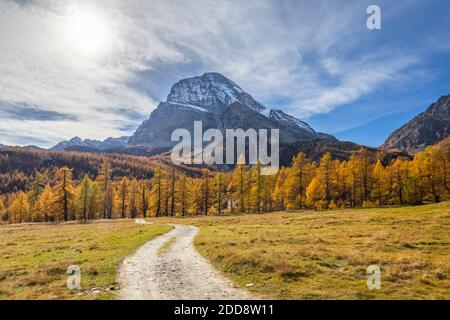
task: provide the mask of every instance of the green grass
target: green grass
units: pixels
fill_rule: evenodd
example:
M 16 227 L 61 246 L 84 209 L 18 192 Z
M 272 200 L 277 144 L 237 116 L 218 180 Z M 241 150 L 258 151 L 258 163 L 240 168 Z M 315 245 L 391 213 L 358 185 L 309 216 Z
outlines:
M 172 245 L 173 245 L 176 240 L 176 237 L 172 237 L 166 241 L 158 250 L 157 254 L 158 256 L 162 255 L 167 251 L 169 250 Z
M 280 299 L 450 299 L 450 202 L 433 205 L 377 209 L 343 210 L 320 212 L 311 211 L 238 216 L 174 219 L 179 223 L 194 224 L 202 228 L 194 243 L 199 251 L 227 276 L 241 286 L 254 283 L 247 289 L 262 297 Z M 381 290 L 368 290 L 366 286 L 366 268 L 374 263 L 381 267 Z
M 112 221 L 101 221 L 90 223 L 72 223 L 53 225 L 26 224 L 22 225 L 0 226 L 0 299 L 113 299 L 118 288 L 117 277 L 117 268 L 123 258 L 133 252 L 147 241 L 172 229 L 172 227 L 163 225 L 136 225 L 133 220 L 114 220 Z M 66 270 L 69 265 L 78 265 L 81 270 L 81 290 L 69 290 L 66 286 L 67 275 Z

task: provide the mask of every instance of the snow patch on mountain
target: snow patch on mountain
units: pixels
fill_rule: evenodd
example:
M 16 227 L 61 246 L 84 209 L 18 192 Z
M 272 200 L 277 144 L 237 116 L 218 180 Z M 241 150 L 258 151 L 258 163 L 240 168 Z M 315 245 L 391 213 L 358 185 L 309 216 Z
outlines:
M 167 103 L 185 106 L 195 106 L 203 108 L 210 112 L 218 112 L 222 111 L 227 107 L 236 102 L 246 105 L 255 110 L 260 111 L 265 110 L 266 107 L 252 98 L 249 94 L 245 92 L 235 83 L 231 80 L 218 73 L 206 73 L 201 76 L 180 80 L 172 87 L 167 99 Z
M 210 112 L 206 109 L 195 105 L 190 104 L 186 104 L 177 102 L 178 103 L 173 103 L 177 106 L 180 106 L 186 108 L 193 109 L 197 111 L 204 112 Z
M 308 131 L 312 133 L 316 133 L 315 130 L 310 127 L 307 123 L 300 120 L 292 116 L 287 114 L 280 110 L 275 109 L 271 109 L 268 113 L 268 116 L 273 119 L 279 122 L 281 122 L 291 126 L 296 127 L 307 130 Z

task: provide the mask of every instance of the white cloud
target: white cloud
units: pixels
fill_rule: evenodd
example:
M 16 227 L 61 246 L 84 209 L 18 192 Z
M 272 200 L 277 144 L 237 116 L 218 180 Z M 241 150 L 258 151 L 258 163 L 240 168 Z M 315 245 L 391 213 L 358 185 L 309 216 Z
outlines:
M 101 139 L 109 135 L 118 136 L 127 132 L 122 128 L 139 123 L 116 110 L 131 109 L 139 114 L 147 114 L 156 106 L 156 101 L 135 85 L 148 77 L 156 76 L 162 65 L 184 65 L 182 74 L 175 73 L 169 78 L 175 82 L 179 77 L 192 76 L 201 71 L 218 71 L 233 79 L 262 102 L 280 98 L 288 98 L 290 111 L 300 116 L 329 111 L 373 91 L 381 85 L 397 79 L 398 73 L 415 63 L 416 58 L 411 55 L 404 55 L 399 59 L 401 52 L 387 52 L 383 55 L 367 54 L 360 48 L 368 41 L 365 26 L 365 6 L 360 2 L 340 3 L 320 1 L 311 8 L 311 2 L 289 1 L 284 2 L 260 0 L 251 1 L 167 0 L 58 1 L 46 0 L 19 5 L 11 1 L 2 2 L 0 10 L 0 101 L 12 104 L 25 103 L 50 111 L 77 116 L 78 121 L 20 121 L 12 119 L 2 119 L 2 125 L 18 135 L 34 135 L 45 141 L 42 145 L 48 146 L 62 139 L 78 136 Z M 98 19 L 104 28 L 102 44 L 95 55 L 76 44 L 67 28 L 74 5 Z M 9 137 L 4 143 L 14 143 L 14 137 Z

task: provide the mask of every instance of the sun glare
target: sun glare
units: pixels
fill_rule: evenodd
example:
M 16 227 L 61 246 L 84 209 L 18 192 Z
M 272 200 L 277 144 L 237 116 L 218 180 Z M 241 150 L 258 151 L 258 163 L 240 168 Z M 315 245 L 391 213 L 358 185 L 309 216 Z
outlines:
M 109 32 L 107 24 L 96 12 L 90 9 L 83 10 L 78 7 L 73 7 L 69 9 L 68 21 L 69 41 L 72 46 L 83 54 L 90 55 L 94 55 L 107 49 L 108 44 Z

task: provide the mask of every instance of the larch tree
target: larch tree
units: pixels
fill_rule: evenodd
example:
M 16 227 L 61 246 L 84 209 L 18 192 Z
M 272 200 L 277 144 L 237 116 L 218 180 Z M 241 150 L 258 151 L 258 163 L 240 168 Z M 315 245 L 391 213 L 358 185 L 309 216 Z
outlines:
M 129 197 L 130 193 L 129 186 L 130 183 L 127 177 L 123 177 L 120 182 L 119 186 L 118 187 L 118 192 L 117 196 L 118 198 L 119 214 L 120 218 L 126 218 L 129 201 Z
M 92 181 L 88 175 L 86 174 L 81 182 L 79 189 L 78 207 L 78 211 L 79 215 L 83 220 L 87 220 L 88 218 L 90 199 L 92 191 Z
M 391 186 L 393 195 L 394 203 L 400 204 L 404 204 L 404 197 L 403 195 L 404 187 L 407 181 L 407 167 L 405 166 L 405 162 L 400 159 L 396 159 L 388 168 L 389 175 L 390 175 Z
M 276 178 L 275 176 L 263 176 L 262 179 L 263 182 L 262 187 L 262 212 L 268 212 L 272 210 L 273 208 L 272 192 L 273 192 L 275 186 Z
M 203 198 L 203 191 L 202 187 L 203 183 L 202 179 L 192 179 L 191 183 L 193 206 L 193 213 L 196 215 L 200 215 L 204 213 L 203 207 L 204 203 Z
M 307 188 L 306 193 L 306 204 L 311 207 L 313 207 L 317 209 L 324 209 L 327 207 L 326 194 L 326 188 L 325 183 L 323 183 L 319 177 L 320 176 L 315 176 L 310 183 Z
M 152 179 L 152 187 L 150 191 L 149 202 L 148 215 L 158 217 L 162 215 L 163 203 L 164 181 L 164 175 L 162 171 L 161 167 L 158 167 Z
M 212 190 L 209 175 L 207 171 L 203 170 L 201 179 L 200 180 L 198 185 L 199 191 L 196 201 L 197 203 L 197 213 L 200 214 L 204 215 L 208 215 L 210 207 L 212 203 L 213 196 L 212 195 Z
M 447 139 L 442 142 L 435 148 L 437 148 L 438 158 L 441 163 L 442 175 L 442 183 L 446 193 L 450 193 L 450 139 Z
M 141 214 L 145 217 L 147 216 L 147 213 L 149 205 L 148 206 L 149 201 L 148 184 L 147 180 L 143 180 L 139 185 L 138 205 L 138 209 Z
M 177 205 L 177 209 L 181 216 L 185 216 L 188 215 L 189 211 L 190 194 L 189 192 L 190 186 L 188 186 L 188 182 L 186 177 L 183 175 L 177 180 L 176 187 L 177 191 L 176 196 L 177 194 L 177 199 L 176 203 Z
M 286 180 L 288 176 L 288 169 L 284 167 L 277 172 L 274 188 L 272 194 L 272 198 L 274 202 L 275 208 L 276 210 L 280 210 L 281 211 L 286 209 L 287 187 Z
M 312 169 L 311 164 L 308 160 L 303 152 L 301 152 L 293 158 L 291 167 L 287 171 L 286 185 L 288 198 L 287 197 L 287 202 L 288 208 L 293 209 L 303 209 L 304 204 L 306 189 L 310 182 L 312 178 L 310 173 Z
M 104 216 L 101 214 L 102 206 L 102 194 L 100 188 L 97 183 L 96 181 L 95 181 L 91 183 L 91 191 L 89 199 L 88 214 L 88 219 L 92 219 L 101 218 Z
M 9 221 L 9 217 L 7 213 L 6 208 L 4 204 L 3 198 L 0 194 L 0 218 L 2 222 L 3 223 L 7 223 Z
M 338 162 L 335 169 L 336 171 L 336 180 L 334 184 L 335 186 L 334 196 L 335 202 L 336 207 L 341 208 L 345 208 L 351 204 L 351 193 L 352 195 L 351 186 L 351 179 L 350 172 L 348 168 L 349 165 L 347 161 Z
M 63 217 L 64 221 L 69 221 L 69 214 L 72 207 L 76 198 L 76 194 L 73 186 L 72 175 L 73 170 L 66 167 L 64 167 L 57 170 L 56 175 L 57 184 L 55 186 L 53 190 L 53 205 L 56 217 Z
M 318 168 L 316 174 L 317 179 L 318 177 L 317 183 L 319 183 L 324 189 L 325 194 L 324 195 L 324 200 L 328 203 L 331 199 L 332 184 L 333 166 L 333 162 L 330 153 L 326 153 L 320 160 L 320 164 Z
M 36 220 L 37 217 L 38 219 L 39 211 L 39 206 L 38 199 L 43 190 L 45 186 L 45 183 L 44 178 L 41 173 L 38 172 L 40 171 L 35 170 L 34 176 L 31 185 L 31 189 L 29 194 L 30 212 L 31 217 L 29 218 L 30 222 L 32 220 Z
M 441 198 L 442 188 L 444 186 L 443 181 L 443 169 L 435 148 L 431 147 L 427 147 L 425 150 L 416 155 L 415 159 L 416 165 L 419 169 L 418 173 L 423 186 L 426 192 L 430 197 L 432 201 L 439 202 Z
M 369 151 L 365 148 L 361 148 L 357 153 L 359 161 L 359 168 L 361 183 L 361 189 L 360 193 L 361 197 L 361 203 L 365 203 L 369 201 L 370 189 L 371 183 L 370 178 L 371 180 L 371 173 L 372 169 L 371 166 L 372 160 L 371 162 Z
M 355 154 L 352 154 L 347 164 L 348 175 L 347 176 L 349 181 L 348 181 L 350 185 L 350 201 L 351 207 L 356 207 L 358 204 L 358 192 L 360 183 L 359 182 L 359 160 L 356 156 Z
M 130 192 L 128 210 L 130 219 L 131 218 L 136 218 L 139 214 L 138 200 L 139 198 L 139 186 L 138 182 L 135 178 L 131 181 L 130 186 Z
M 104 158 L 96 180 L 103 198 L 102 203 L 102 208 L 103 218 L 108 219 L 106 218 L 112 219 L 113 204 L 114 200 L 113 190 L 111 184 L 111 171 L 110 164 L 108 159 Z
M 225 198 L 226 188 L 225 190 L 224 175 L 220 173 L 216 175 L 215 180 L 215 206 L 218 214 L 221 215 Z
M 385 170 L 383 165 L 380 160 L 377 160 L 377 161 L 373 169 L 372 175 L 373 187 L 373 196 L 377 204 L 378 205 L 382 205 L 384 201 L 383 196 L 385 192 L 384 180 L 385 178 Z
M 28 196 L 22 191 L 20 191 L 9 207 L 8 211 L 10 214 L 13 222 L 18 223 L 20 223 L 25 222 L 29 215 L 30 208 L 28 200 Z
M 102 209 L 101 209 L 103 217 L 103 218 L 107 219 L 111 219 L 113 218 L 115 214 L 115 210 L 117 209 L 116 196 L 116 190 L 113 185 L 112 183 L 109 183 L 105 191 L 103 192 L 100 186 L 100 191 L 101 205 Z
M 261 169 L 262 167 L 260 162 L 256 162 L 258 163 L 252 168 L 252 172 L 251 175 L 253 178 L 253 185 L 251 188 L 252 197 L 252 201 L 250 201 L 254 204 L 252 205 L 253 209 L 256 213 L 260 213 L 262 209 L 262 196 L 264 185 L 263 177 L 261 174 Z
M 177 178 L 176 175 L 175 170 L 175 166 L 172 166 L 171 171 L 169 188 L 170 196 L 170 216 L 175 216 L 176 214 L 175 210 L 176 210 L 175 202 L 176 200 L 176 189 L 175 187 Z
M 39 197 L 38 201 L 39 205 L 39 213 L 42 220 L 46 222 L 50 221 L 54 221 L 55 217 L 53 210 L 53 200 L 54 198 L 53 193 L 51 187 L 47 184 Z
M 247 171 L 245 164 L 238 164 L 235 169 L 232 175 L 228 189 L 232 195 L 236 195 L 232 199 L 238 201 L 238 212 L 242 213 L 246 212 L 246 202 L 247 198 L 246 196 L 248 192 L 247 187 L 248 181 L 250 180 Z

